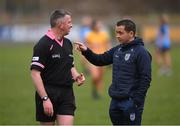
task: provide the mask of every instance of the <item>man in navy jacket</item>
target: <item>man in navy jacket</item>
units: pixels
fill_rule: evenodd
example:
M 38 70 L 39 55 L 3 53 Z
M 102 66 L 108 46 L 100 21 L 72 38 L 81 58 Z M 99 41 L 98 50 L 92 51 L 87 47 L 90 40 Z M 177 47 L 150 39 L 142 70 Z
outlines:
M 112 99 L 111 102 L 109 112 L 111 120 L 114 125 L 141 125 L 141 119 L 144 106 L 144 103 L 147 91 L 150 85 L 151 79 L 151 56 L 149 52 L 145 48 L 142 39 L 135 36 L 136 32 L 136 26 L 134 22 L 125 18 L 124 20 L 117 22 L 115 30 L 117 38 L 120 44 L 106 52 L 102 54 L 95 54 L 88 48 L 83 44 L 77 42 L 77 47 L 82 53 L 86 58 L 91 63 L 98 66 L 102 66 L 106 65 L 113 64 L 112 79 L 112 83 L 109 89 L 109 94 Z

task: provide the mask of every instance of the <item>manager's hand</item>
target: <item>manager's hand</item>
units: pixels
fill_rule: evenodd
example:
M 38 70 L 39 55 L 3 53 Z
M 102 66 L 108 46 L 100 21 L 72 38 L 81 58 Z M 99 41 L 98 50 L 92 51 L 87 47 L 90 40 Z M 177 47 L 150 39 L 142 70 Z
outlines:
M 80 51 L 86 51 L 87 49 L 87 48 L 83 43 L 79 42 L 74 42 L 75 46 L 76 49 Z

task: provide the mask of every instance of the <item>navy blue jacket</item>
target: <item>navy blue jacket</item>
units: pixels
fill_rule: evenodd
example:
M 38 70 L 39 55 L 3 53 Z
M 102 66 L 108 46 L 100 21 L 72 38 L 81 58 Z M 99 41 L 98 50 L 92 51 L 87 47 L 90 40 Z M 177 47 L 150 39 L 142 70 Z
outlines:
M 135 39 L 131 42 L 127 44 L 121 44 L 117 46 L 102 54 L 97 54 L 93 53 L 88 47 L 87 51 L 83 51 L 82 54 L 86 57 L 88 61 L 95 65 L 100 66 L 108 65 L 113 63 L 112 79 L 112 83 L 109 89 L 109 95 L 113 98 L 119 99 L 130 98 L 134 99 L 135 103 L 138 105 L 143 104 L 144 102 L 147 90 L 149 88 L 151 80 L 151 58 L 152 60 L 150 53 L 146 50 L 142 41 L 142 39 L 135 37 Z

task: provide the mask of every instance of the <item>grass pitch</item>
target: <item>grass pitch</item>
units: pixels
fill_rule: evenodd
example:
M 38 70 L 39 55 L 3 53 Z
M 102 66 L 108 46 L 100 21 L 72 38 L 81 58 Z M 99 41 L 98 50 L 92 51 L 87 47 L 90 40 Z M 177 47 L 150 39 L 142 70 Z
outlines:
M 30 73 L 29 69 L 32 55 L 32 44 L 0 44 L 0 124 L 19 124 L 39 124 L 35 120 L 35 114 L 34 91 L 34 87 L 31 80 Z M 157 76 L 157 67 L 154 61 L 154 57 L 153 56 L 152 70 L 152 83 L 147 95 L 143 117 L 142 124 L 147 124 L 151 125 L 154 124 L 158 125 L 163 124 L 180 124 L 180 108 L 179 110 L 180 102 L 180 68 L 179 47 L 174 47 L 171 51 L 173 63 L 173 75 L 169 77 L 161 76 Z M 110 99 L 107 92 L 112 78 L 111 67 L 107 67 L 104 77 L 104 88 L 103 97 L 99 100 L 94 100 L 91 96 L 91 81 L 90 76 L 86 75 L 86 81 L 84 85 L 80 87 L 74 85 L 74 90 L 76 98 L 76 102 L 77 108 L 75 116 L 75 125 L 87 124 L 106 125 L 111 125 L 108 112 L 109 107 Z M 79 71 L 83 71 L 82 70 L 79 53 L 75 51 L 74 53 L 76 66 Z M 151 54 L 153 55 L 153 48 L 150 48 Z

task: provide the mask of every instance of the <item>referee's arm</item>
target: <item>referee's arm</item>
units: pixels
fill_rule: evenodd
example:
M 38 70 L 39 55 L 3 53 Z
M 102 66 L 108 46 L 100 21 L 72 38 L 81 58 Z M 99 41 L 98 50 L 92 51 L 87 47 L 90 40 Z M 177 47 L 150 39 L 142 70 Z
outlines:
M 45 67 L 46 62 L 47 60 L 47 56 L 49 52 L 48 53 L 48 48 L 47 48 L 48 46 L 42 41 L 40 41 L 34 46 L 33 51 L 33 55 L 30 70 L 31 68 L 31 76 L 35 86 L 36 90 L 41 98 L 44 98 L 42 97 L 47 96 L 47 94 L 45 90 L 43 82 L 41 77 L 41 73 Z
M 47 96 L 47 94 L 45 90 L 43 82 L 40 74 L 41 72 L 37 70 L 33 69 L 31 71 L 31 76 L 35 86 L 36 90 L 41 98 L 45 96 Z
M 50 99 L 49 97 L 48 99 L 48 95 L 46 91 L 42 80 L 41 74 L 42 70 L 46 67 L 45 66 L 47 60 L 47 56 L 49 52 L 48 47 L 44 41 L 38 41 L 40 42 L 36 44 L 33 51 L 33 54 L 31 66 L 31 76 L 34 83 L 34 85 L 39 96 L 40 96 L 43 102 L 43 106 L 45 114 L 49 116 L 52 116 L 54 112 L 52 103 Z M 45 98 L 46 96 L 46 100 L 43 100 Z
M 40 71 L 38 71 L 34 69 L 32 69 L 31 72 L 31 76 L 35 86 L 36 90 L 41 98 L 45 97 L 43 96 L 48 96 L 45 90 L 42 79 L 40 75 Z M 54 112 L 52 103 L 49 98 L 45 101 L 43 101 L 43 105 L 45 114 L 49 116 L 53 116 Z

